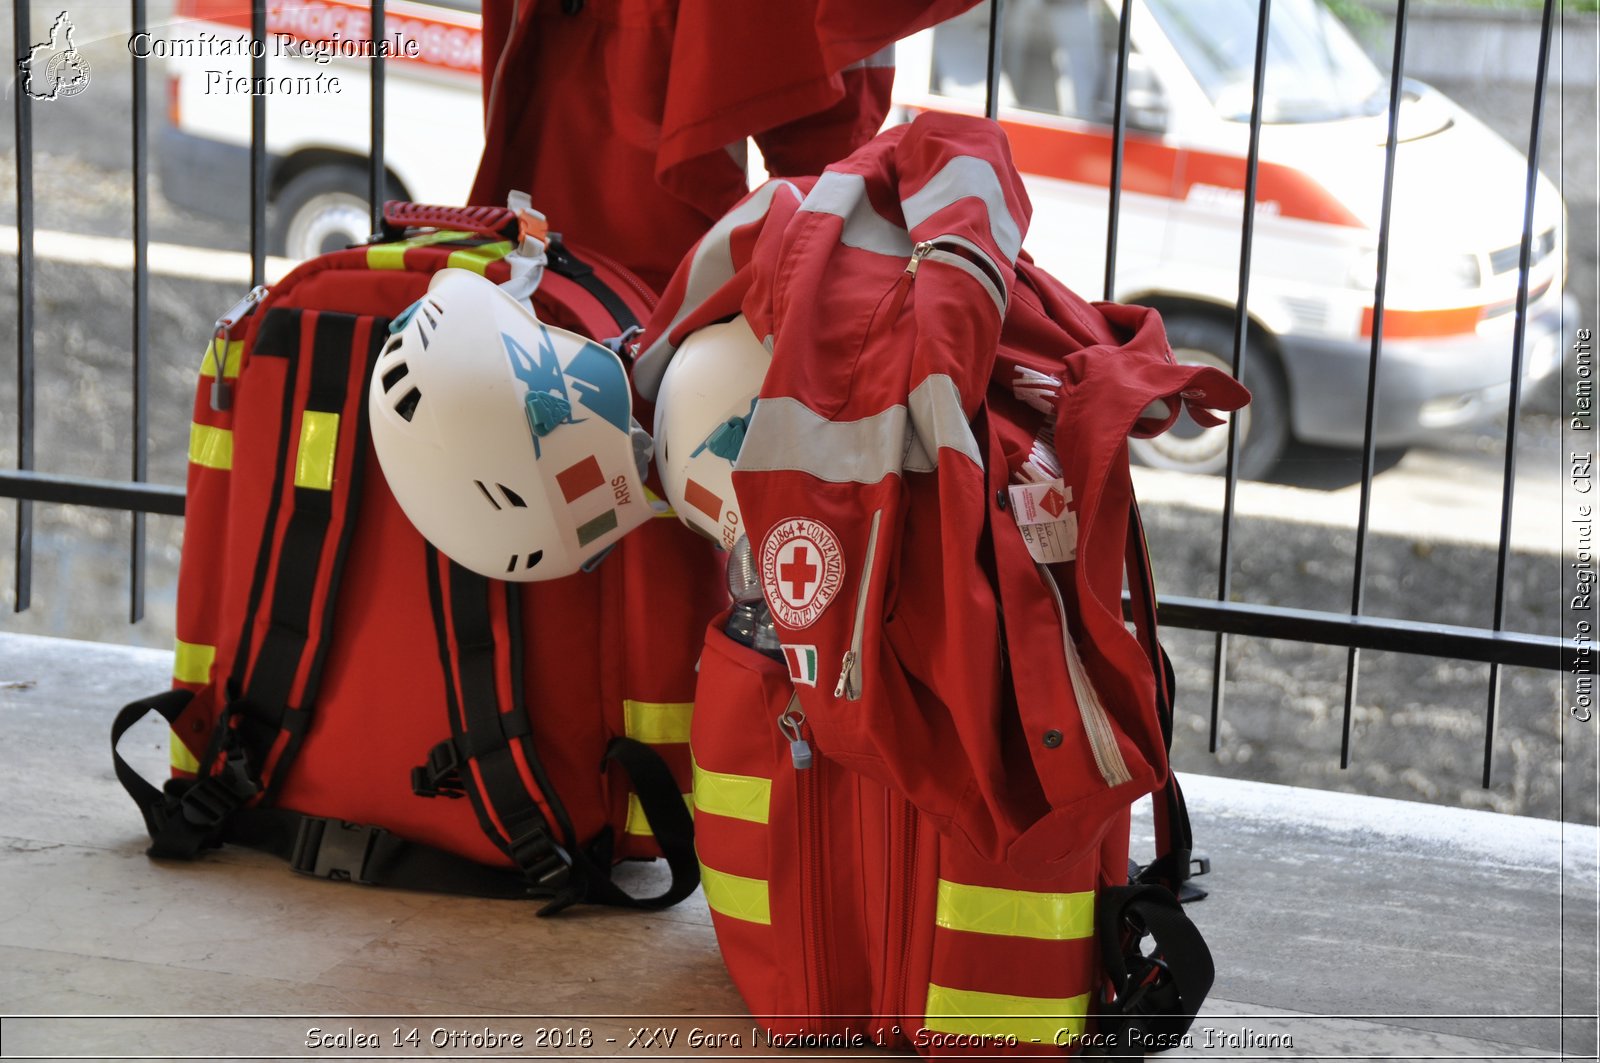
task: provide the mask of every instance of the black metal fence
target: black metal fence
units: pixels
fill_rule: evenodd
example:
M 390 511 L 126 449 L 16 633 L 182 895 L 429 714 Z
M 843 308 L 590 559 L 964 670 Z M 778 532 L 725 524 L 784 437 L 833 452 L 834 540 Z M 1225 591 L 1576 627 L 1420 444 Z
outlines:
M 1215 751 L 1228 685 L 1228 643 L 1230 636 L 1254 636 L 1347 648 L 1341 766 L 1348 766 L 1362 650 L 1382 650 L 1489 664 L 1485 697 L 1483 785 L 1490 785 L 1502 668 L 1516 666 L 1569 671 L 1579 658 L 1573 644 L 1561 638 L 1504 630 L 1518 431 L 1534 236 L 1534 202 L 1556 3 L 1544 1 L 1532 111 L 1528 127 L 1526 195 L 1519 256 L 1492 621 L 1486 629 L 1374 617 L 1363 612 L 1375 450 L 1374 433 L 1392 214 L 1392 204 L 1409 3 L 1398 0 L 1388 98 L 1388 133 L 1372 318 L 1354 567 L 1348 613 L 1296 609 L 1233 601 L 1233 540 L 1239 442 L 1237 418 L 1229 426 L 1216 598 L 1160 597 L 1161 623 L 1215 633 L 1209 747 Z M 144 63 L 132 60 L 133 312 L 130 335 L 133 420 L 130 475 L 125 482 L 47 474 L 35 470 L 35 335 L 32 101 L 25 91 L 14 92 L 17 217 L 17 469 L 0 471 L 0 497 L 16 500 L 14 608 L 27 611 L 32 597 L 33 504 L 42 502 L 130 511 L 134 517 L 128 556 L 130 621 L 142 619 L 145 599 L 145 514 L 182 515 L 183 489 L 147 482 L 149 429 L 148 154 L 149 131 Z M 1260 0 L 1256 30 L 1237 295 L 1233 316 L 1232 371 L 1241 378 L 1250 355 L 1249 292 L 1271 0 Z M 1124 110 L 1133 2 L 1123 0 L 1118 38 L 1104 295 L 1113 297 L 1126 127 Z M 251 96 L 250 249 L 252 284 L 263 283 L 267 248 L 266 98 Z M 376 221 L 384 184 L 384 59 L 376 54 L 369 63 L 372 88 L 369 196 Z M 990 0 L 986 114 L 999 114 L 1003 0 Z M 19 66 L 30 38 L 30 0 L 13 0 L 15 60 Z M 250 31 L 255 42 L 267 41 L 267 0 L 253 0 Z M 384 37 L 385 0 L 371 0 L 372 40 Z M 131 0 L 131 33 L 145 31 L 146 0 Z M 266 77 L 266 48 L 258 43 L 252 61 L 252 78 Z

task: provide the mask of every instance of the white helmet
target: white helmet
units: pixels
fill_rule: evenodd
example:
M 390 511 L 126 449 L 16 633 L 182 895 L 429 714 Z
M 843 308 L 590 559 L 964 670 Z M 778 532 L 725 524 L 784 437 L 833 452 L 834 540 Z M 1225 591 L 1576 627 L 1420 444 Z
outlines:
M 757 340 L 742 314 L 727 322 L 707 326 L 687 336 L 677 348 L 662 377 L 655 402 L 655 436 L 658 445 L 657 466 L 665 494 L 682 522 L 710 537 L 724 549 L 730 549 L 744 530 L 732 483 L 732 473 L 748 421 L 771 360 L 771 353 Z
M 650 441 L 632 418 L 630 388 L 619 357 L 602 345 L 538 321 L 529 308 L 480 275 L 451 267 L 433 275 L 427 294 L 390 325 L 392 334 L 376 361 L 368 396 L 372 440 L 383 472 L 402 510 L 427 540 L 459 564 L 486 576 L 519 581 L 555 579 L 574 573 L 653 515 L 642 488 Z

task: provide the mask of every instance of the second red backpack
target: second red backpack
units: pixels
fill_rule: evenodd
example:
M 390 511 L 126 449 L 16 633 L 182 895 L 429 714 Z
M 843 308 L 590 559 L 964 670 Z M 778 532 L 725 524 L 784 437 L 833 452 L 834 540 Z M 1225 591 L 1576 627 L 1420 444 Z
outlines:
M 153 857 L 190 858 L 217 844 L 238 844 L 274 852 L 303 874 L 363 883 L 541 900 L 546 911 L 581 901 L 637 906 L 671 905 L 695 889 L 687 743 L 700 631 L 723 593 L 714 552 L 665 513 L 628 537 L 591 572 L 556 581 L 523 585 L 486 579 L 456 565 L 428 545 L 402 514 L 382 477 L 367 432 L 367 382 L 391 320 L 422 295 L 436 270 L 464 267 L 504 284 L 542 250 L 547 263 L 532 302 L 542 320 L 626 349 L 626 340 L 654 306 L 655 296 L 621 267 L 537 233 L 539 218 L 505 209 L 445 209 L 389 204 L 385 240 L 310 260 L 220 324 L 203 366 L 194 406 L 173 689 L 125 708 L 113 739 L 151 710 L 171 725 L 173 778 L 157 789 L 117 756 L 117 774 L 145 817 Z M 616 860 L 662 856 L 672 868 L 672 885 L 658 897 L 631 898 L 610 881 Z

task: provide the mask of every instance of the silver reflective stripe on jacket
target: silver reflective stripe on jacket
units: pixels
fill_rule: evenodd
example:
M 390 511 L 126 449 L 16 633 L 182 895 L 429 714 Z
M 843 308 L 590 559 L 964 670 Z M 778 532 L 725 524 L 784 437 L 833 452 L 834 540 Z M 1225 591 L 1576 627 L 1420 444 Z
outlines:
M 987 161 L 974 156 L 964 155 L 951 158 L 920 190 L 901 202 L 907 228 L 913 230 L 939 211 L 964 198 L 978 198 L 987 210 L 990 233 L 997 247 L 1010 263 L 1014 264 L 1022 242 L 1021 231 L 1007 204 L 1001 183 L 993 166 Z
M 865 178 L 860 174 L 826 171 L 819 178 L 799 209 L 806 212 L 831 214 L 843 218 L 845 223 L 838 241 L 853 248 L 903 259 L 912 253 L 913 244 L 906 230 L 882 217 L 873 207 L 867 197 Z
M 893 474 L 934 471 L 943 450 L 954 451 L 982 467 L 978 445 L 962 408 L 956 387 L 949 375 L 937 374 L 927 378 L 909 395 L 907 405 L 894 405 L 877 414 L 854 421 L 832 421 L 812 411 L 795 398 L 759 399 L 735 467 L 738 472 L 800 471 L 825 482 L 874 484 Z
M 675 346 L 669 340 L 670 333 L 687 317 L 735 275 L 730 238 L 735 229 L 758 220 L 766 214 L 775 195 L 781 189 L 786 189 L 798 199 L 802 198 L 798 188 L 788 181 L 773 180 L 757 189 L 750 197 L 727 213 L 710 229 L 696 246 L 691 258 L 689 272 L 682 302 L 670 324 L 639 357 L 635 365 L 634 382 L 641 395 L 653 401 Z

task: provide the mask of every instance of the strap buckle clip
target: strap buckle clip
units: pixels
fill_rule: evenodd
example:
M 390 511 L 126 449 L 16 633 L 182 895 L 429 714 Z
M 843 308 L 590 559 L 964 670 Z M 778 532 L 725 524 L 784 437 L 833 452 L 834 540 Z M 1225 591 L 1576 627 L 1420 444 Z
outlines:
M 427 798 L 443 797 L 453 799 L 465 797 L 465 787 L 461 777 L 459 754 L 454 741 L 446 740 L 433 747 L 429 752 L 426 764 L 411 769 L 411 787 L 416 796 Z
M 548 831 L 541 823 L 509 842 L 510 856 L 529 881 L 531 887 L 539 891 L 559 892 L 567 885 L 571 877 L 573 862 L 572 857 L 552 839 Z
M 308 816 L 301 821 L 290 857 L 292 871 L 314 877 L 369 885 L 368 864 L 377 842 L 389 834 L 381 827 L 353 823 L 334 818 Z

